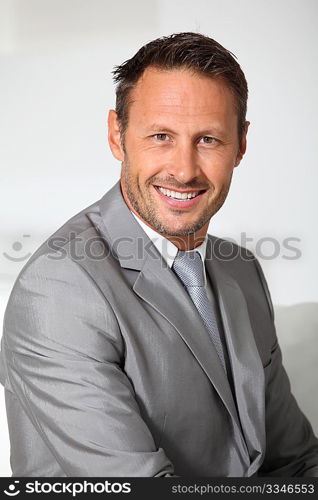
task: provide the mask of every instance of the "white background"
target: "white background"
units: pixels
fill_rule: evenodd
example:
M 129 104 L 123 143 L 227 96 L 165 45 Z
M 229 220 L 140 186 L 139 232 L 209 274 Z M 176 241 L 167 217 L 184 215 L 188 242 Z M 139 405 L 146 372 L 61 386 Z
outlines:
M 248 118 L 251 122 L 247 155 L 235 171 L 231 191 L 226 204 L 211 222 L 209 232 L 241 242 L 243 232 L 251 239 L 246 245 L 257 254 L 267 277 L 278 316 L 278 328 L 295 391 L 313 424 L 318 430 L 318 412 L 309 405 L 310 389 L 317 388 L 317 374 L 300 369 L 293 353 L 302 352 L 303 359 L 314 366 L 317 359 L 318 246 L 317 213 L 318 150 L 317 145 L 318 88 L 317 25 L 318 2 L 314 0 L 123 0 L 119 2 L 98 0 L 0 0 L 0 90 L 1 118 L 0 129 L 1 195 L 0 313 L 1 317 L 14 280 L 25 261 L 14 262 L 4 255 L 23 259 L 70 217 L 102 196 L 118 179 L 120 165 L 113 160 L 107 145 L 106 124 L 107 110 L 114 105 L 114 90 L 111 77 L 112 67 L 131 57 L 141 45 L 154 38 L 180 31 L 199 31 L 216 39 L 236 55 L 247 77 L 250 91 Z M 1 442 L 0 475 L 10 475 L 7 428 L 2 390 L 0 405 L 0 438 Z M 301 257 L 295 260 L 286 259 L 292 252 L 284 247 L 286 238 L 296 238 Z M 304 313 L 298 314 L 300 304 L 311 319 L 310 329 L 303 328 Z M 307 337 L 316 342 L 306 349 L 302 348 Z M 292 329 L 286 320 L 286 310 L 293 319 Z

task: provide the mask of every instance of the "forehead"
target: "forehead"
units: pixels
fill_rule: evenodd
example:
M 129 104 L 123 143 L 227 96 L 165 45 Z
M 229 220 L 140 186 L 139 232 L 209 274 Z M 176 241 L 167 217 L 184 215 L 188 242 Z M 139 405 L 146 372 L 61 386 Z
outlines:
M 227 84 L 219 78 L 202 75 L 192 72 L 187 69 L 182 69 L 165 70 L 149 67 L 145 71 L 131 92 L 130 97 L 130 118 L 135 114 L 142 114 L 145 118 L 148 114 L 159 113 L 168 113 L 180 118 L 192 116 L 208 116 L 212 114 L 227 115 L 236 115 L 235 99 Z

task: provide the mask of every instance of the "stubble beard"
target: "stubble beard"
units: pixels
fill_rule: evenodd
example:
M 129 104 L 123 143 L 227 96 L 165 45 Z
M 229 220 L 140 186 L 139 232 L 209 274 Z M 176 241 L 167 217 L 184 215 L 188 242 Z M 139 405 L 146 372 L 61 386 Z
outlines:
M 161 234 L 169 236 L 187 236 L 195 233 L 199 231 L 223 205 L 228 193 L 232 176 L 231 177 L 228 185 L 224 186 L 217 198 L 213 200 L 212 204 L 206 207 L 195 222 L 189 224 L 178 230 L 170 228 L 159 217 L 155 208 L 152 198 L 148 193 L 152 185 L 152 180 L 147 181 L 144 192 L 141 190 L 137 180 L 131 173 L 127 154 L 125 160 L 122 165 L 122 172 L 126 194 L 131 205 L 140 218 L 149 224 L 156 231 Z M 183 211 L 175 209 L 176 216 L 183 214 Z

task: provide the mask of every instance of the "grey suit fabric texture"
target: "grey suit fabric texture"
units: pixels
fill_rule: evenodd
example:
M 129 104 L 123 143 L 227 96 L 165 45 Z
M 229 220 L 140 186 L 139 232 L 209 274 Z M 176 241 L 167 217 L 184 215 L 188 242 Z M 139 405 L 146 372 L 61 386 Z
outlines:
M 249 477 L 254 476 L 318 476 L 318 442 L 307 419 L 300 410 L 291 392 L 275 331 L 272 303 L 260 265 L 250 251 L 209 235 L 205 262 L 208 278 L 213 287 L 230 363 L 233 385 L 232 391 L 218 355 L 200 315 L 179 279 L 168 266 L 126 206 L 118 183 L 98 201 L 70 219 L 35 252 L 19 274 L 11 293 L 5 313 L 1 352 L 1 379 L 4 386 L 11 447 L 12 476 L 143 476 Z

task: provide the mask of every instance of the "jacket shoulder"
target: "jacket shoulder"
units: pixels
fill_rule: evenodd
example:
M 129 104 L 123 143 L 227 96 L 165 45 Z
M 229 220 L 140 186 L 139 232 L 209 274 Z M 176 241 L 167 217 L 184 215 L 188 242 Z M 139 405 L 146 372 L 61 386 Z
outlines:
M 17 281 L 26 273 L 30 266 L 35 267 L 37 262 L 43 256 L 49 256 L 50 258 L 58 260 L 58 255 L 67 255 L 72 258 L 72 253 L 69 249 L 77 247 L 79 249 L 84 246 L 89 238 L 99 237 L 98 229 L 91 219 L 92 214 L 100 215 L 99 205 L 100 199 L 80 211 L 70 218 L 53 233 L 39 246 L 21 269 L 15 281 Z
M 255 261 L 256 259 L 255 255 L 251 251 L 244 247 L 239 245 L 234 241 L 230 239 L 225 239 L 212 235 L 208 234 L 209 241 L 212 249 L 212 256 L 218 260 L 224 262 L 228 262 L 228 263 L 241 261 L 246 262 Z

